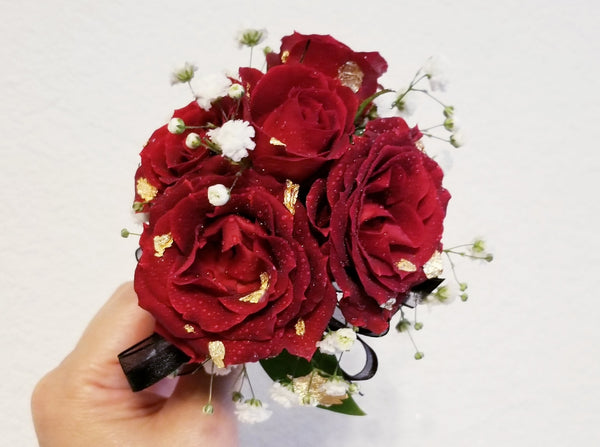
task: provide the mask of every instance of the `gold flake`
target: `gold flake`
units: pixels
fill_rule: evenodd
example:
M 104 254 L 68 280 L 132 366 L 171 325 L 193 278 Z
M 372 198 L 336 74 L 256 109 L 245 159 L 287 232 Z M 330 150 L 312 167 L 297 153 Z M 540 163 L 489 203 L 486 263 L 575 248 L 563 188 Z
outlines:
M 353 61 L 348 61 L 338 68 L 338 79 L 340 80 L 341 84 L 351 89 L 355 94 L 360 90 L 364 76 L 364 74 L 357 63 Z
M 415 145 L 421 152 L 425 153 L 425 146 L 422 140 L 418 140 L 415 144 Z
M 146 178 L 142 177 L 137 180 L 136 185 L 136 189 L 137 193 L 144 201 L 148 202 L 154 199 L 158 193 L 158 189 L 151 184 L 149 182 Z
M 341 404 L 348 396 L 347 394 L 337 396 L 327 395 L 322 386 L 329 380 L 313 371 L 307 375 L 293 379 L 293 389 L 295 394 L 299 395 L 301 401 L 308 400 L 316 400 L 319 405 L 329 406 Z
M 306 330 L 306 328 L 304 320 L 301 318 L 300 317 L 295 325 L 295 329 L 296 333 L 298 336 L 302 336 L 305 334 Z
M 406 259 L 400 259 L 395 265 L 398 270 L 406 272 L 413 272 L 417 271 L 417 268 L 415 264 L 410 261 Z
M 285 147 L 287 145 L 276 138 L 274 137 L 272 137 L 269 142 L 270 142 L 271 145 L 277 146 L 281 146 Z
M 217 368 L 224 368 L 225 366 L 223 361 L 225 356 L 225 348 L 224 344 L 220 341 L 212 341 L 208 343 L 209 354 L 214 364 Z
M 439 251 L 435 251 L 432 256 L 425 264 L 423 268 L 425 275 L 428 279 L 435 278 L 442 274 L 443 270 L 443 265 L 441 253 Z
M 284 194 L 284 198 L 283 202 L 285 206 L 292 215 L 296 214 L 295 213 L 295 203 L 296 203 L 299 191 L 299 185 L 294 183 L 290 180 L 286 180 L 286 188 Z
M 392 311 L 394 306 L 396 303 L 396 298 L 390 298 L 384 303 L 380 305 L 380 308 L 390 311 Z
M 290 51 L 285 50 L 281 55 L 281 62 L 285 64 L 286 63 L 290 53 L 288 52 Z
M 154 236 L 153 241 L 154 241 L 155 257 L 161 257 L 164 255 L 164 251 L 168 248 L 172 246 L 173 242 L 172 237 L 170 232 L 166 234 Z
M 239 298 L 239 301 L 252 303 L 255 304 L 261 300 L 269 286 L 269 277 L 268 273 L 264 272 L 260 274 L 260 278 L 261 284 L 259 289 L 249 294 Z
M 186 324 L 184 327 L 185 331 L 188 333 L 195 333 L 195 328 L 190 324 Z

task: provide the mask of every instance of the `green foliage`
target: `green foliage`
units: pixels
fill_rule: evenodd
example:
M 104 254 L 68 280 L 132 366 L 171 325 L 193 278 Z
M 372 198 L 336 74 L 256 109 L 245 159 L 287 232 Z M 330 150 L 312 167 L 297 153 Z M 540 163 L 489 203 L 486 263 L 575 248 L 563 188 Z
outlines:
M 316 370 L 323 375 L 332 375 L 339 374 L 339 367 L 337 358 L 332 355 L 323 354 L 317 350 L 310 362 L 302 358 L 293 355 L 284 350 L 281 354 L 276 357 L 261 360 L 260 363 L 267 374 L 273 381 L 278 381 L 284 383 L 290 383 L 293 378 L 302 377 L 307 375 Z M 366 415 L 356 403 L 353 398 L 349 396 L 340 405 L 323 406 L 319 405 L 320 408 L 349 415 Z

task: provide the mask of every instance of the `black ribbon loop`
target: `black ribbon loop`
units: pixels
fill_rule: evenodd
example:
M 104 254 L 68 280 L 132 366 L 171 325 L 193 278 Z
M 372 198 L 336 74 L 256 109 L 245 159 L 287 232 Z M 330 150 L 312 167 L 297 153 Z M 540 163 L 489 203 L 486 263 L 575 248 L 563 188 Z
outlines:
M 361 381 L 371 379 L 375 374 L 378 367 L 378 360 L 375 351 L 359 336 L 357 336 L 357 340 L 361 343 L 366 355 L 365 363 L 361 371 L 356 374 L 352 375 L 340 368 L 345 379 L 352 381 Z M 328 326 L 330 330 L 336 330 L 347 327 L 344 323 L 334 318 L 333 317 L 330 321 Z M 384 335 L 387 331 L 381 334 L 376 334 L 370 331 L 359 329 L 358 333 L 362 335 L 373 337 L 378 337 Z
M 159 335 L 155 333 L 154 334 L 119 354 L 118 358 L 127 379 L 133 391 L 140 391 L 154 384 L 175 371 L 190 360 L 190 357 Z

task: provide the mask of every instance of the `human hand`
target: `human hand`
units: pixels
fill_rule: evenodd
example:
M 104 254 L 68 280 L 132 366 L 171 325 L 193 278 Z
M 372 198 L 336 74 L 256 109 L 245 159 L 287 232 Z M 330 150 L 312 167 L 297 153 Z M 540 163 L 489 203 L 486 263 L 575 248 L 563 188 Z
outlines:
M 237 425 L 230 393 L 232 386 L 232 375 L 214 378 L 212 401 L 214 414 L 203 414 L 203 407 L 208 401 L 210 377 L 202 372 L 180 378 L 171 396 L 167 398 L 148 390 L 132 393 L 117 359 L 117 354 L 152 333 L 154 325 L 154 318 L 139 307 L 132 283 L 120 287 L 92 320 L 75 348 L 59 366 L 40 380 L 32 395 L 32 413 L 40 447 L 105 446 L 214 446 L 225 447 L 237 445 Z

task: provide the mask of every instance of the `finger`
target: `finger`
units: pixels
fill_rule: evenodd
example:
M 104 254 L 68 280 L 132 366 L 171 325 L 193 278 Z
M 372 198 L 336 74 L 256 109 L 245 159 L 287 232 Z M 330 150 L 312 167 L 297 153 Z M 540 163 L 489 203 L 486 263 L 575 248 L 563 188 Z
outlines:
M 238 375 L 235 369 L 228 376 L 213 376 L 212 393 L 211 392 L 211 376 L 202 371 L 192 374 L 180 377 L 176 389 L 161 410 L 160 415 L 164 422 L 173 426 L 178 426 L 178 430 L 188 432 L 192 438 L 201 439 L 213 439 L 213 445 L 234 445 L 237 438 L 237 422 L 233 410 L 232 392 Z M 213 410 L 213 414 L 208 414 L 203 410 L 210 400 Z M 190 421 L 198 421 L 199 423 L 190 423 Z
M 120 366 L 117 355 L 121 352 L 150 335 L 154 327 L 154 320 L 152 316 L 137 305 L 137 298 L 132 283 L 126 283 L 120 287 L 98 312 L 86 329 L 74 350 L 65 360 L 72 370 L 82 370 L 90 373 L 99 384 L 108 388 L 130 388 Z
M 109 359 L 113 360 L 118 353 L 152 334 L 154 325 L 154 319 L 150 314 L 138 306 L 137 297 L 132 283 L 126 283 L 121 286 L 98 312 L 84 332 L 76 348 L 80 355 L 93 357 L 97 359 Z

